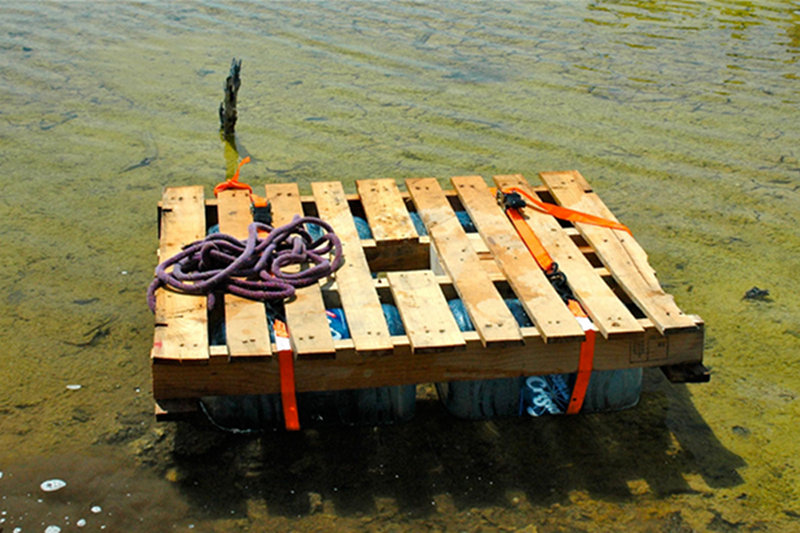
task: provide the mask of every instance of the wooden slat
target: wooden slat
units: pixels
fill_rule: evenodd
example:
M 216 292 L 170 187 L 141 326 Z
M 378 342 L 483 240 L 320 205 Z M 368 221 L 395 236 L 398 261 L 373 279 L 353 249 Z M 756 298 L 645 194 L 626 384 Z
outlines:
M 463 332 L 468 345 L 463 349 L 427 353 L 423 356 L 398 349 L 392 356 L 364 358 L 337 357 L 329 359 L 298 359 L 294 365 L 297 391 L 335 390 L 457 380 L 479 380 L 526 375 L 575 372 L 578 366 L 579 352 L 573 343 L 546 343 L 513 344 L 484 347 L 474 332 Z M 280 392 L 278 365 L 247 360 L 240 363 L 202 367 L 195 365 L 153 365 L 153 394 L 156 399 L 175 398 L 194 398 L 212 395 L 265 394 Z M 702 327 L 695 330 L 684 330 L 665 337 L 645 337 L 644 343 L 637 337 L 596 338 L 594 369 L 601 370 L 666 365 L 702 361 L 704 333 Z M 344 345 L 349 341 L 338 341 Z
M 387 242 L 407 241 L 416 240 L 418 236 L 397 185 L 393 179 L 372 179 L 370 180 L 357 180 L 356 185 L 366 217 L 377 245 Z
M 205 297 L 181 294 L 163 289 L 156 291 L 156 302 L 154 344 L 151 357 L 154 361 L 189 363 L 208 363 L 207 301 Z M 169 187 L 164 190 L 161 206 L 159 261 L 163 261 L 180 252 L 183 246 L 203 238 L 205 234 L 205 220 L 204 193 L 202 185 L 187 187 Z
M 392 351 L 391 339 L 378 296 L 373 286 L 371 275 L 341 183 L 337 182 L 314 182 L 312 188 L 320 217 L 331 225 L 342 243 L 345 263 L 335 274 L 339 289 L 339 294 L 353 341 L 358 352 L 373 351 Z
M 569 236 L 562 229 L 556 219 L 549 215 L 533 209 L 524 209 L 523 213 L 528 224 L 537 236 L 554 261 L 559 265 L 560 270 L 566 274 L 569 285 L 573 293 L 604 337 L 633 334 L 640 334 L 644 331 L 629 311 L 597 273 Z M 494 180 L 498 187 L 505 189 L 512 187 L 517 187 L 533 195 L 533 190 L 521 174 L 520 175 L 495 176 Z
M 455 177 L 451 180 L 463 204 L 508 281 L 528 314 L 545 340 L 583 340 L 584 334 L 581 327 L 553 288 L 499 205 L 481 176 L 468 176 L 466 177 Z
M 513 316 L 483 268 L 465 233 L 441 188 L 436 180 L 432 178 L 406 179 L 406 186 L 430 235 L 444 269 L 452 279 L 459 295 L 484 345 L 496 342 L 522 341 L 522 335 Z
M 249 300 L 230 294 L 225 294 L 223 298 L 225 307 L 225 324 L 226 340 L 230 357 L 263 357 L 272 355 L 264 303 Z M 250 194 L 244 190 L 225 190 L 218 195 L 218 209 L 219 231 L 241 240 L 247 239 L 247 228 L 252 221 Z
M 293 348 L 299 357 L 314 355 L 334 355 L 335 349 L 328 322 L 325 313 L 325 308 L 320 287 L 316 284 L 296 290 L 295 298 L 285 302 L 285 312 Z M 289 223 L 295 215 L 304 216 L 298 188 L 295 183 L 277 183 L 266 185 L 266 195 L 271 203 L 273 215 L 273 223 L 275 227 Z
M 633 237 L 624 232 L 585 223 L 574 223 L 588 243 L 595 249 L 597 255 L 619 284 L 662 334 L 678 329 L 695 328 L 695 322 L 677 307 L 673 297 L 665 292 L 658 281 L 654 271 L 649 264 L 646 253 Z M 568 208 L 616 221 L 615 217 L 598 196 L 592 192 L 586 180 L 576 170 L 565 172 L 544 172 L 539 175 L 558 203 Z
M 429 270 L 389 272 L 387 276 L 390 287 L 413 351 L 417 353 L 425 350 L 450 348 L 465 345 L 465 341 L 449 308 L 435 275 Z

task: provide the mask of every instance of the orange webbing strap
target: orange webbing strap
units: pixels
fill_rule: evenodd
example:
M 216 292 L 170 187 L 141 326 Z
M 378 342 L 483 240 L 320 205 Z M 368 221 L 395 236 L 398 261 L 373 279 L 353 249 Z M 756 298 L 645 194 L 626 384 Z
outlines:
M 575 382 L 567 409 L 565 414 L 576 414 L 580 412 L 584 401 L 592 371 L 595 347 L 596 328 L 578 301 L 570 298 L 567 302 L 567 306 L 582 327 L 585 333 L 585 338 L 580 345 L 579 364 Z M 554 263 L 551 257 L 517 208 L 507 208 L 506 213 L 521 238 L 542 270 L 546 273 L 550 273 Z M 542 203 L 531 198 L 523 191 L 513 187 L 512 191 L 520 193 L 535 202 Z M 630 232 L 626 227 L 618 228 Z M 615 225 L 612 221 L 605 221 Z
M 585 334 L 585 338 L 580 347 L 578 370 L 576 374 L 576 378 L 569 403 L 567 407 L 566 414 L 575 414 L 579 413 L 584 402 L 592 371 L 595 347 L 596 333 L 597 329 L 588 317 L 579 303 L 575 300 L 570 300 L 567 305 L 584 330 Z
M 295 431 L 300 429 L 295 387 L 294 361 L 294 357 L 289 338 L 287 327 L 285 323 L 279 319 L 275 319 L 273 325 L 278 356 L 281 391 L 281 397 L 286 430 Z
M 213 191 L 215 196 L 218 196 L 219 192 L 230 189 L 239 189 L 248 190 L 252 195 L 252 187 L 244 183 L 239 182 L 239 176 L 242 166 L 250 161 L 250 157 L 248 156 L 241 160 L 234 175 L 229 179 L 216 185 Z
M 543 246 L 541 242 L 527 223 L 521 213 L 516 209 L 508 208 L 506 212 L 512 224 L 540 267 L 545 272 L 550 272 L 553 262 L 549 254 Z
M 523 196 L 532 203 L 535 208 L 556 218 L 573 222 L 580 222 L 623 231 L 631 235 L 632 234 L 629 228 L 621 223 L 586 213 L 577 211 L 557 205 L 546 203 L 534 198 L 524 191 L 516 187 L 511 188 L 503 191 L 504 193 L 515 192 Z
M 259 208 L 267 207 L 268 203 L 268 201 L 266 198 L 262 197 L 256 195 L 251 193 L 251 200 L 252 204 L 254 207 Z

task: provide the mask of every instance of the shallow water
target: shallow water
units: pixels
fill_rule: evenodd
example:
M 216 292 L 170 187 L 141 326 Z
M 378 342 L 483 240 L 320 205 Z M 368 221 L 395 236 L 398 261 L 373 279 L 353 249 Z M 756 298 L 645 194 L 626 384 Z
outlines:
M 235 3 L 206 1 L 169 6 L 150 4 L 25 3 L 0 6 L 0 154 L 2 242 L 0 249 L 0 354 L 0 530 L 42 531 L 48 525 L 116 530 L 469 530 L 588 531 L 791 530 L 800 528 L 800 479 L 797 446 L 800 334 L 797 270 L 800 247 L 800 132 L 798 128 L 800 32 L 800 2 L 752 2 L 440 3 Z M 242 173 L 246 182 L 286 181 L 341 180 L 350 185 L 360 178 L 522 173 L 578 168 L 646 248 L 663 284 L 682 308 L 707 321 L 706 359 L 713 381 L 704 385 L 669 385 L 658 371 L 648 371 L 639 407 L 620 413 L 559 419 L 455 422 L 434 402 L 421 402 L 415 421 L 398 427 L 324 430 L 243 438 L 153 421 L 148 365 L 153 321 L 142 297 L 155 263 L 157 202 L 164 185 L 216 184 L 226 173 L 225 151 L 218 135 L 217 110 L 230 58 L 244 59 L 237 130 L 240 152 L 255 159 Z M 768 302 L 741 299 L 753 285 L 770 290 Z M 68 486 L 51 494 L 40 491 L 41 481 L 62 478 Z

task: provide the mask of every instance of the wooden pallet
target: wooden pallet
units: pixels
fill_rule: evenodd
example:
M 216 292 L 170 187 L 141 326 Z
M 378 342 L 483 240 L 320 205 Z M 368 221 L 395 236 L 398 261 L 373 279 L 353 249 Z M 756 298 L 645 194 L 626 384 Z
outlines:
M 297 391 L 332 390 L 576 371 L 583 331 L 546 279 L 480 176 L 452 177 L 453 190 L 443 190 L 436 178 L 407 179 L 402 193 L 393 179 L 357 180 L 357 194 L 346 194 L 340 182 L 312 183 L 312 196 L 301 196 L 295 184 L 268 184 L 263 191 L 272 204 L 276 226 L 289 222 L 294 215 L 313 214 L 329 222 L 343 243 L 345 264 L 332 278 L 298 291 L 294 299 L 285 303 L 285 312 L 296 357 L 295 368 Z M 641 246 L 626 233 L 597 226 L 565 223 L 532 209 L 524 209 L 527 222 L 568 278 L 570 287 L 601 333 L 596 343 L 594 368 L 603 370 L 656 365 L 676 371 L 702 362 L 704 331 L 701 318 L 683 313 L 659 284 Z M 158 290 L 154 342 L 151 354 L 154 398 L 162 403 L 203 396 L 277 393 L 280 389 L 278 365 L 269 336 L 264 304 L 225 294 L 223 306 L 228 345 L 209 345 L 209 318 L 221 313 L 209 311 L 206 298 Z M 208 227 L 218 222 L 222 231 L 242 238 L 251 219 L 248 196 L 241 191 L 225 191 L 216 199 L 205 199 L 201 186 L 166 188 L 159 207 L 160 235 L 159 259 L 164 260 L 185 245 L 204 236 Z M 546 201 L 616 220 L 578 171 L 541 173 L 544 186 L 532 186 L 520 175 L 495 176 L 494 183 L 501 188 L 517 186 Z M 352 339 L 333 340 L 325 314 L 326 305 L 344 308 Z M 460 332 L 446 300 L 461 297 L 476 331 Z M 380 303 L 393 303 L 398 309 L 407 334 L 391 336 Z M 516 295 L 535 326 L 520 328 L 502 298 Z M 366 217 L 374 239 L 360 240 L 352 214 Z M 455 215 L 457 209 L 466 209 L 479 233 L 466 233 Z M 409 212 L 417 211 L 428 232 L 418 236 Z

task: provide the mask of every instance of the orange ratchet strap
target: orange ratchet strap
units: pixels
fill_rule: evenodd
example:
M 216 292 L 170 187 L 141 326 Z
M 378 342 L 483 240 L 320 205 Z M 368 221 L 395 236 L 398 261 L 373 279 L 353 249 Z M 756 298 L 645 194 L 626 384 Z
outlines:
M 516 187 L 512 187 L 502 193 L 506 194 L 513 192 L 520 194 L 533 204 L 533 207 L 544 213 L 552 215 L 556 218 L 573 222 L 581 222 L 613 229 L 624 231 L 630 235 L 633 235 L 628 227 L 620 223 L 590 214 L 577 211 L 557 205 L 546 203 L 534 198 L 522 190 Z
M 568 307 L 576 318 L 584 330 L 585 334 L 585 338 L 580 347 L 578 369 L 570 400 L 565 414 L 578 414 L 580 411 L 584 402 L 593 367 L 593 363 L 596 335 L 597 330 L 580 305 L 576 300 L 569 300 Z
M 250 157 L 248 156 L 241 160 L 234 175 L 229 179 L 216 185 L 213 191 L 215 196 L 218 196 L 221 191 L 232 189 L 247 190 L 250 194 L 251 202 L 254 208 L 265 208 L 269 205 L 267 199 L 254 194 L 251 186 L 245 183 L 239 181 L 239 177 L 240 171 L 243 165 L 250 162 Z
M 508 208 L 506 212 L 512 224 L 531 253 L 540 267 L 545 272 L 550 272 L 554 263 L 551 257 L 532 230 L 525 221 L 523 216 L 518 209 Z
M 294 356 L 290 341 L 286 324 L 279 319 L 275 319 L 273 325 L 278 356 L 281 391 L 281 396 L 285 425 L 286 429 L 290 431 L 298 431 L 300 427 L 296 397 L 294 366 Z
M 250 162 L 250 157 L 248 156 L 241 160 L 234 175 L 229 179 L 216 185 L 213 191 L 215 196 L 218 196 L 219 192 L 231 189 L 238 189 L 247 190 L 252 194 L 252 187 L 244 183 L 239 182 L 239 177 L 240 171 L 243 165 Z
M 596 328 L 577 300 L 570 298 L 566 301 L 568 307 L 585 332 L 585 338 L 580 347 L 578 370 L 566 414 L 575 414 L 579 413 L 584 402 L 593 367 L 596 335 Z M 536 235 L 527 223 L 517 207 L 506 207 L 506 213 L 520 237 L 540 267 L 547 275 L 554 272 L 555 263 Z M 522 195 L 534 204 L 534 208 L 558 218 L 578 222 L 583 222 L 625 231 L 630 234 L 630 230 L 625 226 L 616 222 L 575 211 L 555 205 L 545 203 L 533 198 L 523 191 L 515 187 L 501 193 L 515 192 Z

